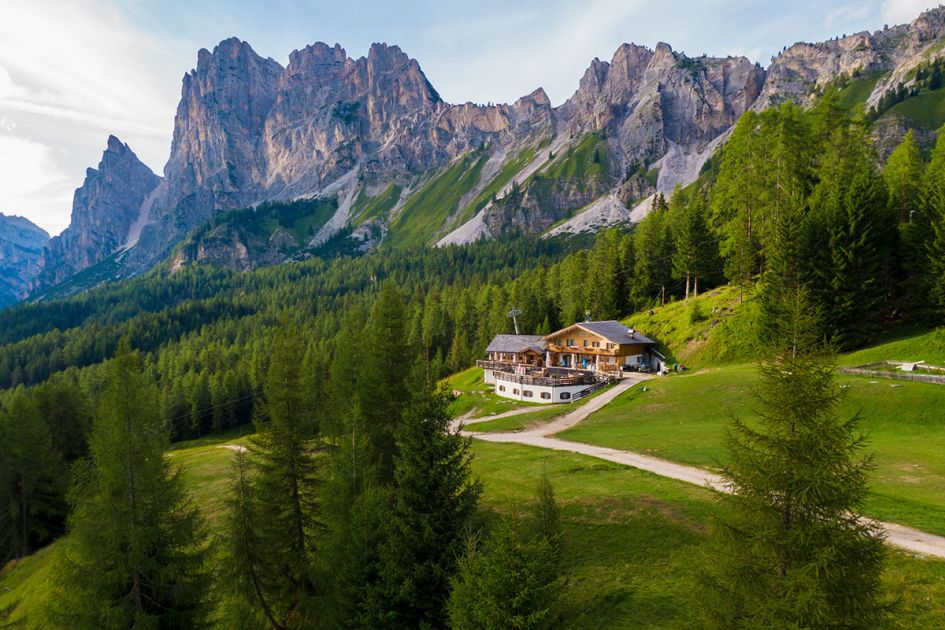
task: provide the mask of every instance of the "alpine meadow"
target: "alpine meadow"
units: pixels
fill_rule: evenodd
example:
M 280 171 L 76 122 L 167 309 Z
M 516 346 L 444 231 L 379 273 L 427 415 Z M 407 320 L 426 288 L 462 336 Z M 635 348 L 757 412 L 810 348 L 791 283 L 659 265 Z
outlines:
M 929 8 L 902 25 L 884 24 L 904 3 L 844 6 L 828 16 L 814 3 L 711 17 L 698 3 L 670 2 L 678 25 L 661 18 L 666 9 L 526 2 L 520 7 L 398 7 L 365 1 L 347 13 L 325 3 L 208 3 L 200 5 L 45 0 L 0 8 L 0 86 L 0 204 L 31 218 L 0 213 L 0 628 L 452 629 L 653 628 L 945 628 L 945 7 Z M 665 44 L 620 43 L 609 62 L 595 57 L 565 100 L 538 88 L 510 103 L 447 102 L 417 61 L 393 43 L 372 43 L 364 57 L 320 41 L 291 52 L 285 65 L 232 36 L 194 54 L 190 42 L 230 31 L 254 33 L 266 51 L 301 32 L 348 39 L 406 37 L 450 90 L 484 98 L 534 74 L 555 94 L 569 51 L 561 35 L 583 51 L 648 34 L 654 19 L 689 45 L 755 51 L 771 33 L 811 33 L 848 19 L 860 32 L 783 46 L 763 65 L 748 56 L 690 56 Z M 180 56 L 187 64 L 175 113 L 151 90 Z M 69 226 L 56 228 L 52 207 L 62 200 L 63 167 L 74 189 Z M 40 52 L 69 19 L 77 25 L 58 60 Z M 65 162 L 100 151 L 80 183 Z M 122 89 L 89 78 L 92 65 L 122 82 Z M 156 137 L 164 172 L 152 171 Z

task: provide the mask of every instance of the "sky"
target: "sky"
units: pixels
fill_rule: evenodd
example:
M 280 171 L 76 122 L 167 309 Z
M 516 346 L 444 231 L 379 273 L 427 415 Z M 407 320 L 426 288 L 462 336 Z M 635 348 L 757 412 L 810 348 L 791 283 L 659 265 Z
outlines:
M 55 235 L 69 224 L 73 191 L 83 183 L 87 168 L 97 166 L 109 134 L 115 134 L 158 174 L 162 174 L 169 150 L 182 76 L 196 64 L 197 52 L 233 35 L 249 42 L 258 53 L 286 64 L 290 52 L 315 42 L 340 43 L 352 57 L 364 56 L 372 42 L 396 44 L 417 60 L 440 95 L 449 102 L 509 102 L 542 86 L 556 106 L 570 97 L 593 57 L 609 60 L 620 43 L 630 42 L 653 47 L 661 40 L 690 55 L 743 55 L 766 66 L 782 46 L 908 22 L 941 0 L 773 0 L 649 0 L 490 0 L 344 1 L 304 0 L 0 0 L 0 213 L 23 215 Z

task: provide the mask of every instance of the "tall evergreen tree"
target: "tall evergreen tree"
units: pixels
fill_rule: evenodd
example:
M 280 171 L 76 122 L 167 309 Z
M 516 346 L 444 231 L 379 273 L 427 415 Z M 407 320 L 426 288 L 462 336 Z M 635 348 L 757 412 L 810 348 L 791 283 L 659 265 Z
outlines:
M 690 292 L 697 296 L 699 291 L 699 278 L 705 280 L 713 274 L 716 256 L 716 245 L 713 235 L 708 228 L 706 212 L 707 201 L 705 191 L 697 191 L 692 199 L 686 200 L 677 192 L 670 201 L 670 225 L 674 243 L 672 262 L 673 278 L 686 280 L 684 297 L 688 299 Z
M 360 409 L 364 423 L 371 461 L 377 464 L 377 472 L 381 481 L 389 481 L 393 475 L 393 459 L 396 452 L 394 434 L 401 420 L 404 408 L 408 400 L 407 379 L 417 354 L 407 345 L 406 318 L 403 295 L 392 281 L 384 283 L 373 307 L 364 332 L 362 344 L 368 351 L 364 353 L 357 384 Z
M 702 568 L 698 598 L 703 627 L 727 628 L 785 627 L 872 628 L 881 624 L 885 613 L 880 586 L 884 549 L 878 526 L 862 519 L 858 511 L 866 495 L 870 460 L 862 457 L 863 438 L 857 435 L 858 416 L 842 420 L 836 412 L 840 397 L 830 359 L 822 355 L 816 342 L 818 326 L 805 291 L 796 284 L 793 293 L 783 292 L 775 326 L 780 333 L 773 356 L 762 364 L 759 397 L 760 424 L 734 420 L 729 437 L 729 461 L 722 470 L 733 491 L 717 495 L 723 513 L 714 524 Z
M 24 557 L 62 531 L 66 512 L 63 464 L 59 453 L 54 450 L 46 423 L 37 406 L 21 388 L 13 393 L 8 409 L 0 412 L 0 556 L 7 559 Z
M 253 574 L 247 577 L 258 583 L 257 606 L 265 613 L 271 624 L 278 627 L 299 626 L 316 623 L 319 618 L 316 601 L 322 593 L 317 578 L 319 531 L 318 484 L 314 429 L 314 400 L 304 386 L 303 363 L 304 349 L 298 342 L 300 335 L 297 327 L 284 316 L 275 334 L 264 393 L 265 407 L 256 419 L 256 432 L 249 444 L 253 469 L 253 513 L 258 522 L 254 531 L 262 550 L 245 560 L 253 563 Z
M 462 549 L 462 535 L 475 508 L 481 491 L 481 483 L 472 478 L 469 439 L 450 429 L 449 398 L 447 393 L 427 385 L 415 394 L 396 435 L 398 444 L 388 532 L 381 551 L 382 562 L 379 584 L 372 597 L 376 627 L 395 628 L 443 627 L 446 621 L 446 603 L 457 561 Z
M 79 480 L 72 497 L 74 510 L 70 519 L 71 532 L 66 542 L 60 579 L 62 590 L 57 623 L 79 628 L 176 627 L 199 627 L 206 621 L 208 608 L 207 537 L 201 517 L 187 496 L 180 473 L 163 454 L 169 438 L 160 418 L 157 390 L 151 378 L 142 371 L 139 357 L 124 344 L 107 368 L 108 380 L 94 423 L 90 443 L 91 461 Z
M 657 195 L 650 213 L 636 227 L 633 244 L 634 264 L 630 289 L 631 300 L 637 309 L 651 306 L 665 301 L 667 288 L 672 276 L 673 243 L 668 220 L 668 207 L 662 195 Z
M 927 254 L 930 283 L 930 294 L 937 312 L 937 321 L 945 321 L 945 127 L 940 132 L 923 180 L 921 195 L 921 213 L 930 227 L 930 233 L 927 242 Z
M 525 536 L 517 522 L 503 522 L 484 542 L 474 535 L 470 537 L 456 577 L 448 604 L 450 627 L 456 630 L 503 630 L 510 628 L 534 630 L 556 627 L 556 608 L 563 580 L 558 573 L 555 548 L 549 540 L 542 536 Z
M 913 131 L 909 130 L 901 142 L 890 155 L 883 171 L 883 175 L 889 194 L 890 207 L 901 222 L 909 223 L 913 218 L 918 206 L 924 166 L 921 150 L 915 140 Z

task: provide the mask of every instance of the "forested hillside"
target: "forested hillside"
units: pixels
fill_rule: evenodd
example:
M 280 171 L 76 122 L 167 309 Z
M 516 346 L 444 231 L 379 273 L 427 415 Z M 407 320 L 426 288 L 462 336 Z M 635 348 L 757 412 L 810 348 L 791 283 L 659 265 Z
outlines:
M 61 577 L 65 606 L 48 614 L 90 627 L 112 614 L 121 626 L 144 621 L 186 626 L 208 621 L 277 627 L 413 627 L 489 617 L 475 602 L 496 585 L 480 578 L 510 557 L 520 557 L 537 589 L 528 601 L 552 626 L 548 603 L 560 583 L 553 489 L 542 484 L 527 528 L 510 519 L 486 542 L 460 547 L 461 534 L 474 525 L 481 488 L 470 472 L 469 443 L 449 429 L 448 395 L 435 389 L 437 379 L 470 366 L 496 333 L 513 331 L 508 312 L 517 307 L 521 333 L 544 333 L 586 318 L 644 321 L 657 306 L 678 302 L 692 321 L 721 321 L 686 301 L 720 285 L 743 317 L 700 356 L 704 360 L 765 359 L 767 427 L 780 432 L 796 386 L 813 403 L 798 410 L 805 440 L 826 444 L 852 473 L 829 517 L 843 521 L 867 488 L 853 425 L 836 420 L 831 363 L 819 354 L 825 350 L 857 348 L 904 322 L 937 327 L 945 317 L 945 133 L 925 152 L 911 133 L 882 161 L 870 134 L 869 119 L 844 103 L 842 90 L 829 89 L 808 110 L 791 103 L 742 115 L 726 144 L 693 184 L 657 198 L 643 222 L 574 239 L 509 234 L 501 239 L 431 249 L 410 227 L 425 220 L 424 206 L 410 206 L 391 223 L 392 238 L 369 253 L 330 248 L 307 260 L 236 271 L 187 254 L 187 249 L 230 238 L 248 245 L 282 235 L 289 255 L 329 219 L 334 203 L 277 204 L 234 212 L 197 230 L 171 259 L 140 277 L 106 285 L 74 297 L 25 304 L 0 312 L 0 527 L 3 559 L 23 558 L 70 530 L 60 549 L 69 562 Z M 256 434 L 236 459 L 220 546 L 215 546 L 164 452 L 169 443 L 251 423 Z M 842 553 L 863 552 L 864 590 L 873 598 L 881 560 L 871 533 L 853 523 L 849 531 L 863 539 Z M 740 426 L 738 482 L 750 488 L 752 430 Z M 607 158 L 590 142 L 584 149 L 592 169 L 557 174 L 576 180 L 603 174 Z M 747 523 L 768 507 L 723 504 Z M 127 492 L 125 470 L 144 481 L 141 504 Z M 383 204 L 355 203 L 361 213 L 383 212 L 397 192 L 391 187 Z M 144 545 L 149 555 L 137 565 L 124 554 L 131 543 Z M 818 483 L 843 485 L 820 465 L 811 469 Z M 461 206 L 432 180 L 425 194 Z M 672 349 L 674 337 L 644 330 Z M 742 568 L 719 563 L 726 580 Z M 794 474 L 797 470 L 769 452 L 770 460 Z M 868 620 L 884 615 L 871 599 Z M 133 600 L 121 599 L 126 583 L 133 584 Z M 225 566 L 211 577 L 209 557 Z M 841 619 L 856 619 L 857 610 L 843 608 Z M 732 541 L 715 540 L 723 557 Z M 96 570 L 119 565 L 114 575 Z

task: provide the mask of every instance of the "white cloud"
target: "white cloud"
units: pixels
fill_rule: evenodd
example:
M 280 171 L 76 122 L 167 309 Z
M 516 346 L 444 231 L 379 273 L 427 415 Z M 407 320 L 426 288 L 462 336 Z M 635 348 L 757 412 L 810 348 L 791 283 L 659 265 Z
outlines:
M 7 135 L 0 135 L 0 207 L 4 212 L 25 215 L 48 231 L 59 232 L 68 222 L 71 210 L 70 203 L 73 185 L 64 174 L 61 165 L 57 163 L 54 152 L 50 147 L 31 140 Z
M 915 19 L 919 14 L 925 10 L 938 6 L 939 2 L 932 0 L 884 0 L 882 7 L 882 16 L 884 21 L 890 25 L 908 23 Z
M 167 157 L 181 75 L 193 52 L 184 60 L 174 58 L 168 48 L 128 22 L 122 14 L 103 0 L 31 0 L 5 4 L 0 21 L 0 116 L 6 134 L 0 144 L 0 159 L 5 165 L 0 193 L 0 211 L 17 212 L 56 233 L 66 225 L 71 208 L 71 190 L 81 185 L 85 168 L 98 164 L 108 134 L 113 133 L 129 143 L 143 161 L 159 173 Z M 43 169 L 42 173 L 30 176 L 27 168 Z M 15 180 L 6 173 L 7 166 L 18 174 Z

